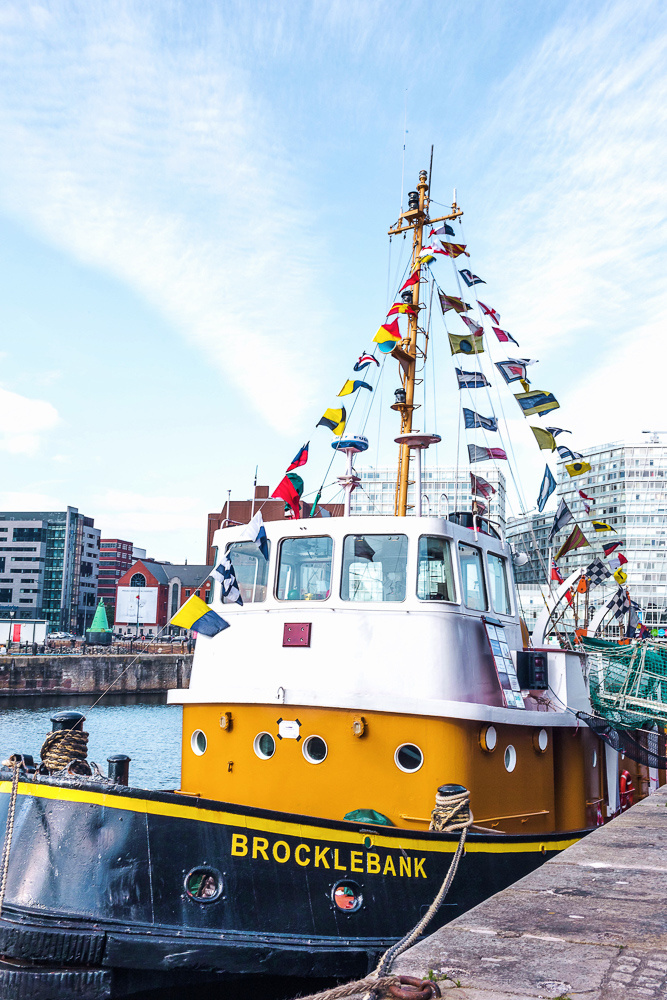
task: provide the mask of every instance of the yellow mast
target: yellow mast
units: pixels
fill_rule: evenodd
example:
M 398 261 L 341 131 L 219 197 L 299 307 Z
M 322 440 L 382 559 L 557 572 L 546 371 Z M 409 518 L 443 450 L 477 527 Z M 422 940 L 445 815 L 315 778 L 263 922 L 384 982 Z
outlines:
M 412 415 L 415 408 L 414 399 L 417 356 L 426 359 L 426 335 L 419 323 L 419 312 L 420 284 L 416 283 L 412 288 L 412 303 L 415 314 L 408 314 L 409 325 L 407 335 L 391 353 L 399 362 L 401 382 L 405 393 L 405 401 L 398 401 L 391 406 L 401 415 L 401 436 L 412 431 Z M 390 237 L 413 229 L 412 267 L 410 273 L 414 271 L 422 249 L 424 225 L 456 219 L 463 214 L 454 201 L 451 213 L 434 219 L 428 217 L 430 197 L 427 172 L 423 170 L 419 173 L 418 194 L 418 206 L 410 204 L 407 212 L 401 214 L 396 225 L 389 230 Z M 395 498 L 395 515 L 406 516 L 409 480 L 410 446 L 403 443 L 400 447 Z M 418 347 L 418 332 L 424 335 L 424 349 Z

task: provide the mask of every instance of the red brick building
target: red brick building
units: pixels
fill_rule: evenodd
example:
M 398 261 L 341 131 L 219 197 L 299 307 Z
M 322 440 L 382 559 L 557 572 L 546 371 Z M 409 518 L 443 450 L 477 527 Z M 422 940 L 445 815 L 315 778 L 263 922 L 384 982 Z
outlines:
M 208 513 L 206 560 L 208 564 L 213 564 L 215 559 L 215 548 L 213 544 L 213 536 L 215 531 L 224 526 L 247 523 L 261 509 L 262 517 L 265 522 L 285 519 L 285 504 L 283 500 L 269 498 L 269 486 L 255 486 L 255 500 L 231 501 L 227 502 L 220 513 Z M 321 517 L 322 510 L 331 516 L 343 516 L 344 504 L 318 504 L 317 517 Z M 301 501 L 301 518 L 309 517 L 313 501 Z
M 100 553 L 98 587 L 97 597 L 103 599 L 106 608 L 109 622 L 113 622 L 115 616 L 116 588 L 119 578 L 125 574 L 132 564 L 133 560 L 133 543 L 125 540 L 104 538 L 100 540 Z
M 119 579 L 117 585 L 115 623 L 116 630 L 128 634 L 155 634 L 164 627 L 187 599 L 195 594 L 209 604 L 211 597 L 211 582 L 209 575 L 213 567 L 201 565 L 180 565 L 149 560 L 137 560 Z

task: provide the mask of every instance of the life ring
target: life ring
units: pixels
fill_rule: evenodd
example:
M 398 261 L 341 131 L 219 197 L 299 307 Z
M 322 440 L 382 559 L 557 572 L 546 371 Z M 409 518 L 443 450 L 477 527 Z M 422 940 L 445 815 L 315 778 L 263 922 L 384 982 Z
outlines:
M 619 780 L 620 802 L 620 808 L 621 812 L 626 810 L 633 805 L 634 788 L 631 775 L 625 768 L 620 774 Z

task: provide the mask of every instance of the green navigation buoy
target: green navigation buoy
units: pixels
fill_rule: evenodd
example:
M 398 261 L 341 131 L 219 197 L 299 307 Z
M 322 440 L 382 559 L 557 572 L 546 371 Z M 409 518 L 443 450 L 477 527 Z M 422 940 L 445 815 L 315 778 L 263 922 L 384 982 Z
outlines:
M 94 617 L 90 627 L 86 632 L 86 642 L 90 644 L 103 645 L 110 645 L 112 641 L 112 630 L 109 628 L 107 615 L 103 600 L 101 598 L 96 609 Z

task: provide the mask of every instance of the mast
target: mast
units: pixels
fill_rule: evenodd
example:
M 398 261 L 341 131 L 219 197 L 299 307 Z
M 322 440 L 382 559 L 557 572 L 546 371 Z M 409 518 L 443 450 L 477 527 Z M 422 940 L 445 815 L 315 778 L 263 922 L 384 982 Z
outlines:
M 404 393 L 391 407 L 401 415 L 401 436 L 412 432 L 415 387 L 417 358 L 426 359 L 426 333 L 419 324 L 420 294 L 420 284 L 416 283 L 412 288 L 412 304 L 415 314 L 408 314 L 408 331 L 406 337 L 390 352 L 399 362 L 401 382 Z M 430 197 L 427 171 L 421 170 L 416 191 L 410 193 L 408 211 L 401 214 L 397 223 L 389 231 L 390 237 L 413 229 L 413 244 L 411 262 L 411 273 L 413 273 L 423 245 L 423 225 L 455 219 L 463 214 L 456 204 L 452 204 L 452 213 L 433 219 L 428 218 Z M 409 480 L 410 444 L 400 444 L 395 499 L 395 515 L 405 516 L 407 512 L 407 499 Z M 418 346 L 418 333 L 424 336 L 424 348 Z

